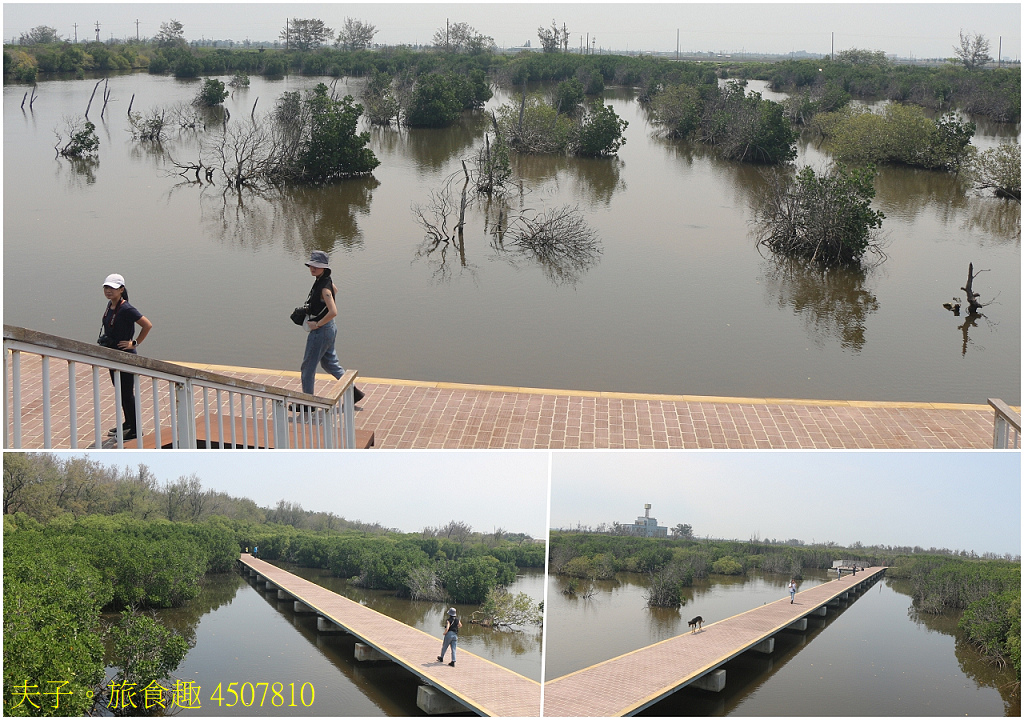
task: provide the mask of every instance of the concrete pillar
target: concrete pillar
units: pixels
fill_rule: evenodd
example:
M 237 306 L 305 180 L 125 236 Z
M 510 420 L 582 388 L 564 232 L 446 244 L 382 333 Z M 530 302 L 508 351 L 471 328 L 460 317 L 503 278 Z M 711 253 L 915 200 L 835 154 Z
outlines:
M 419 685 L 417 692 L 417 707 L 428 715 L 448 714 L 466 712 L 469 708 L 433 687 L 425 685 Z
M 324 634 L 339 634 L 347 632 L 343 628 L 323 616 L 319 616 L 317 619 L 317 632 Z
M 293 612 L 303 614 L 315 613 L 316 611 L 305 604 L 301 602 L 296 600 L 293 604 Z
M 849 593 L 844 593 L 839 596 L 839 599 L 844 601 L 848 600 L 849 596 Z
M 763 654 L 771 654 L 774 650 L 775 637 L 771 637 L 764 640 L 750 648 L 751 651 Z
M 811 615 L 815 615 L 824 617 L 827 613 L 827 606 L 822 606 L 809 613 Z
M 367 644 L 355 642 L 355 659 L 361 662 L 385 660 L 389 660 L 389 658 Z
M 798 620 L 786 627 L 785 629 L 789 630 L 802 631 L 806 631 L 808 627 L 808 621 L 806 617 Z
M 268 582 L 266 577 L 254 572 L 254 573 L 256 577 L 256 582 L 259 583 L 264 583 Z
M 293 599 L 291 595 L 278 587 L 277 592 L 277 599 L 282 600 L 288 600 Z
M 276 589 L 276 585 L 272 582 L 268 580 L 265 580 L 265 591 L 271 591 L 275 589 Z
M 692 682 L 689 686 L 712 692 L 720 692 L 725 688 L 726 672 L 724 669 L 716 669 Z

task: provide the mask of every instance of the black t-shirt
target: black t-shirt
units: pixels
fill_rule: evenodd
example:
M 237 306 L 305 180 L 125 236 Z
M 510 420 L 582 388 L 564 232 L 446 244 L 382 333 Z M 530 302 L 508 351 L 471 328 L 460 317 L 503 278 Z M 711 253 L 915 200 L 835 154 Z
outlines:
M 323 297 L 323 288 L 329 290 L 334 295 L 333 288 L 333 284 L 330 271 L 325 269 L 325 272 L 316 279 L 311 289 L 309 297 L 307 301 L 308 306 L 307 313 L 308 317 L 316 323 L 327 315 L 328 309 Z
M 446 632 L 452 632 L 456 634 L 458 633 L 459 620 L 457 616 L 448 616 L 448 626 Z
M 116 344 L 121 341 L 132 340 L 135 332 L 135 323 L 144 315 L 127 301 L 123 301 L 115 309 L 108 306 L 103 315 L 102 322 L 104 332 L 111 342 L 114 349 L 119 349 Z M 136 352 L 132 348 L 129 352 Z

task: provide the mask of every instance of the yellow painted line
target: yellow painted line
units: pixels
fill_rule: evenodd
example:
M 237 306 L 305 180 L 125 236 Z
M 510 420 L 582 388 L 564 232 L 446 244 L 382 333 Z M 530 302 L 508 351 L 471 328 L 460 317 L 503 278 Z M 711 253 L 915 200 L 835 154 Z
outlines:
M 360 383 L 488 392 L 545 395 L 592 398 L 717 404 L 778 405 L 895 409 L 921 409 L 967 411 L 991 411 L 990 405 L 984 404 L 907 401 L 835 400 L 787 398 L 767 398 L 636 393 L 609 391 L 582 391 L 578 390 L 524 387 L 367 377 L 359 376 Z M 237 372 L 295 378 L 300 377 L 300 371 L 293 371 L 184 362 L 176 362 L 180 365 L 215 372 Z M 1018 405 L 1014 410 L 1021 411 Z

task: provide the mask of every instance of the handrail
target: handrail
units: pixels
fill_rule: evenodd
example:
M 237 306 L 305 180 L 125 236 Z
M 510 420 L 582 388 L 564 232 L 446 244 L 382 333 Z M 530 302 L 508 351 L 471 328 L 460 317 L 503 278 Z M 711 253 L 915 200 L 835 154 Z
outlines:
M 988 403 L 995 411 L 993 438 L 993 447 L 997 449 L 1006 449 L 1010 448 L 1019 449 L 1020 443 L 1021 420 L 1019 412 L 1014 411 L 1009 405 L 1000 399 L 988 398 Z
M 259 431 L 257 416 L 261 416 L 265 440 L 272 426 L 277 447 L 355 447 L 353 386 L 358 372 L 351 369 L 332 385 L 327 395 L 315 395 L 259 383 L 206 370 L 139 356 L 29 329 L 4 324 L 4 447 L 21 447 L 20 353 L 28 353 L 42 357 L 42 369 L 44 447 L 51 447 L 49 364 L 50 358 L 67 361 L 69 371 L 67 383 L 71 448 L 77 447 L 76 364 L 92 366 L 95 445 L 101 447 L 99 368 L 108 369 L 118 377 L 122 372 L 134 374 L 137 404 L 141 405 L 143 389 L 140 378 L 152 380 L 153 414 L 152 420 L 157 446 L 161 445 L 160 405 L 166 405 L 172 421 L 172 447 L 196 447 L 196 406 L 202 406 L 206 438 L 210 437 L 210 390 L 214 393 L 215 406 L 220 424 L 219 445 L 224 447 L 228 439 L 224 429 L 221 393 L 227 393 L 228 414 L 233 418 L 236 399 L 242 414 L 241 446 L 249 445 L 246 403 L 248 399 L 254 444 L 258 441 Z M 123 447 L 121 432 L 120 381 L 114 384 L 117 447 Z M 234 420 L 230 420 L 230 447 L 239 445 Z M 167 383 L 168 398 L 162 404 L 158 383 Z M 144 421 L 140 407 L 137 411 L 141 425 Z

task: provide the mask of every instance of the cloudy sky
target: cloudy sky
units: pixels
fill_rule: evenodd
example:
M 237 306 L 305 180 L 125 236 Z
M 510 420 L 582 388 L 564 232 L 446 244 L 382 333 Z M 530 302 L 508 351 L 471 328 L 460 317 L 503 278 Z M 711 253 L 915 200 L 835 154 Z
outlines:
M 551 524 L 556 527 L 632 521 L 651 503 L 651 513 L 661 525 L 691 524 L 696 535 L 746 540 L 755 535 L 767 538 L 873 544 L 930 546 L 1017 554 L 1021 552 L 1021 456 L 1017 453 L 971 452 L 720 452 L 646 453 L 605 451 L 554 453 L 552 465 Z
M 183 23 L 186 39 L 275 40 L 289 18 L 319 18 L 337 30 L 348 16 L 375 25 L 378 31 L 375 41 L 383 44 L 424 43 L 448 20 L 468 23 L 503 47 L 519 46 L 528 40 L 537 45 L 537 26 L 549 26 L 553 20 L 566 25 L 573 48 L 589 35 L 599 47 L 632 50 L 675 51 L 678 33 L 680 50 L 689 51 L 789 53 L 799 51 L 829 53 L 835 32 L 835 51 L 853 47 L 880 50 L 903 57 L 949 57 L 961 31 L 983 34 L 991 40 L 991 54 L 995 57 L 1001 35 L 1004 58 L 1020 59 L 1021 3 L 733 3 L 401 3 L 388 2 L 320 4 L 306 3 L 113 3 L 4 3 L 4 37 L 9 40 L 37 25 L 54 26 L 62 36 L 79 38 L 94 38 L 96 22 L 100 22 L 100 39 L 136 36 L 154 36 L 162 23 L 173 18 Z
M 549 454 L 542 452 L 491 452 L 462 451 L 456 452 L 320 452 L 298 451 L 197 452 L 175 451 L 88 454 L 101 464 L 135 468 L 140 462 L 148 465 L 161 484 L 196 473 L 204 487 L 251 499 L 264 508 L 283 500 L 300 503 L 306 510 L 331 511 L 350 520 L 373 522 L 415 533 L 427 526 L 440 526 L 453 519 L 469 523 L 476 531 L 491 532 L 499 526 L 510 532 L 526 532 L 537 538 L 545 537 Z M 66 458 L 70 453 L 55 453 Z

